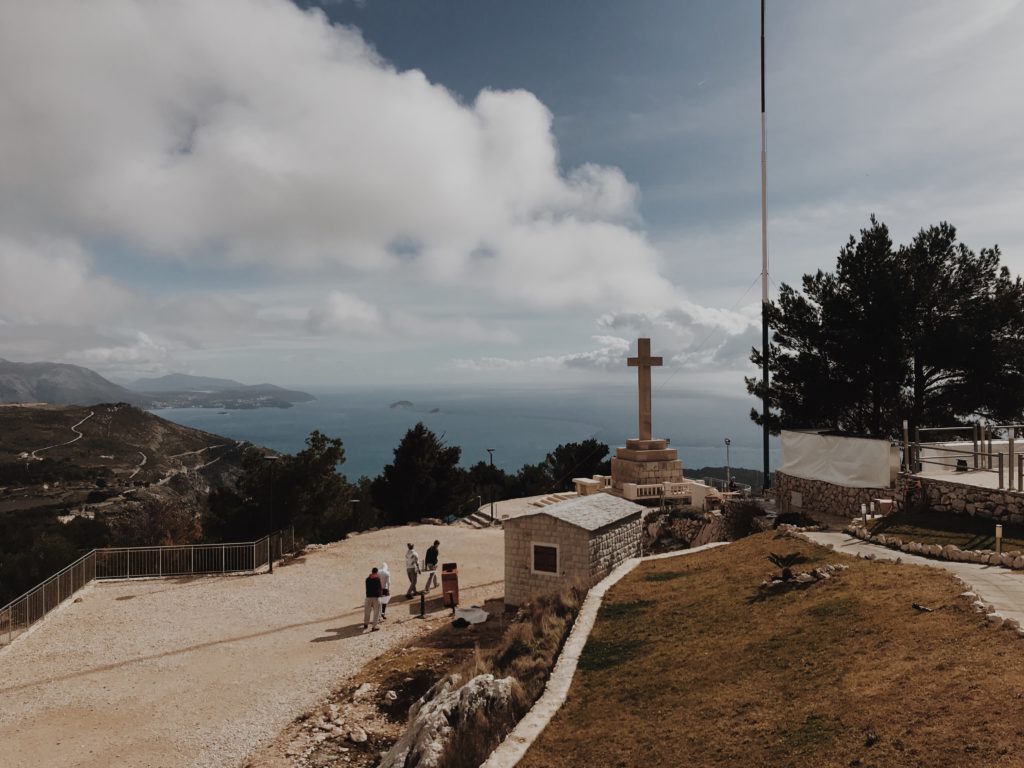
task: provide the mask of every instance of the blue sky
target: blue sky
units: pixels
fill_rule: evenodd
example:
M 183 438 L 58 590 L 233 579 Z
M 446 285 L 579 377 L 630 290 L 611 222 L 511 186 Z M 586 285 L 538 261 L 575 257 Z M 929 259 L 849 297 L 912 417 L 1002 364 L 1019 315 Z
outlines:
M 743 401 L 747 349 L 758 341 L 759 210 L 758 2 L 533 2 L 377 0 L 293 4 L 287 0 L 133 1 L 14 0 L 0 7 L 0 165 L 0 358 L 77 362 L 119 379 L 177 371 L 302 386 L 551 384 L 628 378 L 622 359 L 637 335 L 651 335 L 676 385 Z M 1016 80 L 1024 67 L 1024 9 L 1017 0 L 866 2 L 769 2 L 768 29 L 769 218 L 773 287 L 834 263 L 839 246 L 875 212 L 904 243 L 921 227 L 949 219 L 974 249 L 999 243 L 1013 272 L 1024 273 L 1024 144 L 1018 138 L 1024 111 Z

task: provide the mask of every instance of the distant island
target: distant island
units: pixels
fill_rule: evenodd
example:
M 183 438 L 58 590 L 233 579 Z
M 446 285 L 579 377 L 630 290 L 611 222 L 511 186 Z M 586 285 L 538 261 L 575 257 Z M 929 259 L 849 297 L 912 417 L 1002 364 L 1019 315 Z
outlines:
M 402 400 L 391 403 L 388 408 L 395 409 L 406 409 L 411 408 L 415 405 L 410 401 L 405 400 Z
M 258 408 L 290 408 L 297 402 L 306 402 L 317 399 L 308 393 L 267 384 L 257 384 L 249 385 L 232 382 L 230 387 L 221 389 L 205 389 L 193 388 L 164 391 L 148 390 L 146 394 L 150 400 L 150 408 L 157 410 L 167 408 L 210 408 L 229 411 L 241 411 Z M 173 374 L 177 383 L 183 378 L 181 374 Z

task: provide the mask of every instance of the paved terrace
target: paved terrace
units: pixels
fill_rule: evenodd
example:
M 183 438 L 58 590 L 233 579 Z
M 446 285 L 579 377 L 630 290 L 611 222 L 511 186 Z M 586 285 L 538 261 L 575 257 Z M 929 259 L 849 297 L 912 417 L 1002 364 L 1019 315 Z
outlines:
M 366 533 L 310 553 L 268 575 L 95 583 L 80 594 L 83 602 L 64 605 L 31 632 L 0 651 L 0 764 L 3 768 L 145 766 L 164 768 L 237 765 L 257 746 L 274 738 L 293 718 L 320 702 L 333 688 L 370 659 L 419 633 L 424 622 L 410 616 L 404 565 L 405 542 L 413 541 L 421 555 L 435 538 L 441 539 L 441 560 L 458 562 L 463 604 L 503 594 L 503 532 L 499 529 L 415 526 Z M 390 606 L 382 632 L 362 631 L 363 578 L 384 559 L 390 564 L 393 594 L 404 595 Z

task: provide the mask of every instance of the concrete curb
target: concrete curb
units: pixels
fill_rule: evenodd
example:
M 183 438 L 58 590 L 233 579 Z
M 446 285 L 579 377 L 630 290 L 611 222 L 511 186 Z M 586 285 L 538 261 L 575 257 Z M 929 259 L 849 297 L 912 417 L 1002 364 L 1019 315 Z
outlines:
M 564 703 L 567 697 L 580 657 L 595 623 L 598 611 L 607 591 L 642 562 L 688 555 L 725 545 L 728 542 L 715 542 L 696 548 L 630 559 L 622 563 L 589 591 L 542 695 L 520 722 L 479 768 L 514 768 L 526 753 Z

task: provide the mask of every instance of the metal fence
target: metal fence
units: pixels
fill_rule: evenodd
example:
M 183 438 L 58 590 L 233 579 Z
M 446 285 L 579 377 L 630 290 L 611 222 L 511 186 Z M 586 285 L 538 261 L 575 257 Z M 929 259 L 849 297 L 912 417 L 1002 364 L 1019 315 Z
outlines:
M 275 561 L 296 550 L 294 531 L 290 529 L 275 532 L 254 542 L 94 549 L 44 582 L 0 609 L 0 646 L 8 644 L 93 580 L 173 577 L 237 573 L 253 573 L 270 564 L 271 554 Z
M 906 444 L 907 436 L 904 431 L 904 468 L 908 471 L 922 471 L 925 465 L 952 469 L 958 472 L 989 472 L 997 475 L 998 490 L 1024 490 L 1024 465 L 1018 441 L 1024 429 L 1022 424 L 971 424 L 948 427 L 920 428 L 915 431 L 913 443 Z M 923 440 L 924 436 L 932 437 L 931 441 Z M 1016 484 L 1014 474 L 1016 468 Z

